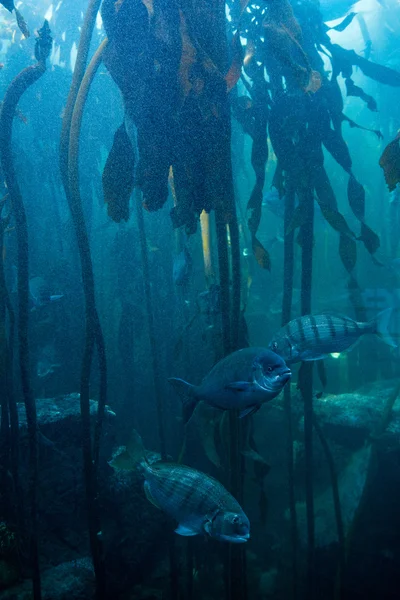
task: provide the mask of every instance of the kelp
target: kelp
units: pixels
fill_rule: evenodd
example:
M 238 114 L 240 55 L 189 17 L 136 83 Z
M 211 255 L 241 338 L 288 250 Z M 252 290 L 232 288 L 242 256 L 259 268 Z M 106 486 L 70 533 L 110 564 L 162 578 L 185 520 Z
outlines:
M 0 0 L 0 4 L 6 8 L 9 12 L 12 12 L 15 8 L 14 1 L 12 0 Z
M 185 227 L 188 234 L 196 230 L 198 219 L 203 210 L 207 212 L 217 207 L 224 185 L 215 181 L 212 186 L 207 185 L 207 179 L 212 179 L 220 160 L 218 134 L 224 109 L 221 105 L 222 95 L 218 90 L 223 90 L 225 97 L 240 78 L 243 59 L 243 52 L 238 31 L 232 36 L 231 58 L 222 68 L 218 60 L 202 41 L 204 34 L 203 25 L 195 19 L 196 7 L 180 6 L 174 3 L 164 4 L 120 2 L 116 12 L 112 0 L 105 0 L 102 9 L 103 21 L 110 42 L 105 57 L 105 64 L 122 93 L 127 117 L 133 122 L 137 133 L 138 162 L 135 168 L 135 184 L 139 186 L 143 194 L 143 206 L 151 212 L 163 207 L 168 195 L 167 179 L 169 170 L 173 166 L 177 201 L 171 212 L 173 227 Z M 248 3 L 243 1 L 238 7 L 237 17 L 239 21 Z M 122 157 L 122 151 L 113 147 L 114 158 Z M 113 191 L 109 188 L 109 195 L 118 196 L 117 185 Z M 210 23 L 215 19 L 214 12 L 207 16 Z M 120 218 L 118 212 L 109 214 L 114 219 Z M 127 217 L 126 205 L 122 212 Z M 135 36 L 130 35 L 134 26 Z
M 355 286 L 359 289 L 353 274 L 357 257 L 357 242 L 363 242 L 368 252 L 373 255 L 379 247 L 379 238 L 365 222 L 365 191 L 352 172 L 352 161 L 341 131 L 343 122 L 348 122 L 350 126 L 363 128 L 343 114 L 343 101 L 337 79 L 340 73 L 346 80 L 348 93 L 365 101 L 371 110 L 377 110 L 376 102 L 351 80 L 353 66 L 358 66 L 367 74 L 378 81 L 397 85 L 398 74 L 332 44 L 326 34 L 327 30 L 317 10 L 313 19 L 303 10 L 301 3 L 296 3 L 294 11 L 299 23 L 293 21 L 292 12 L 287 23 L 279 10 L 285 3 L 275 2 L 261 7 L 251 6 L 241 34 L 251 42 L 248 62 L 245 69 L 246 77 L 241 79 L 248 94 L 234 100 L 233 113 L 245 131 L 254 139 L 254 119 L 252 89 L 260 72 L 263 79 L 265 70 L 269 76 L 265 106 L 269 105 L 268 132 L 279 166 L 277 189 L 280 197 L 292 197 L 292 209 L 285 220 L 285 258 L 287 251 L 289 259 L 285 268 L 284 312 L 287 318 L 290 313 L 291 275 L 293 271 L 293 233 L 296 228 L 300 229 L 303 258 L 302 281 L 302 313 L 310 311 L 312 259 L 312 220 L 311 213 L 315 194 L 323 215 L 332 228 L 339 233 L 339 255 Z M 305 365 L 302 369 L 301 387 L 306 406 L 307 475 L 308 534 L 309 544 L 307 597 L 313 597 L 314 536 L 312 484 L 312 431 L 313 423 L 311 365 Z M 329 178 L 323 168 L 323 145 L 349 176 L 348 197 L 350 207 L 360 224 L 360 236 L 353 231 L 340 211 Z M 258 226 L 261 216 L 258 205 L 262 192 L 258 178 L 250 198 L 253 220 Z M 332 64 L 332 75 L 330 81 L 325 75 L 318 50 L 326 53 Z M 316 86 L 312 88 L 305 84 L 307 74 L 310 79 L 313 72 L 320 73 L 320 79 L 315 75 Z M 336 28 L 341 31 L 355 18 L 353 13 Z M 294 195 L 297 191 L 299 198 L 298 208 L 294 211 Z M 320 371 L 321 384 L 326 385 L 326 374 Z M 338 530 L 340 530 L 340 506 L 337 505 Z M 293 456 L 289 450 L 289 475 Z M 296 548 L 296 529 L 291 540 Z M 266 42 L 260 45 L 259 38 L 263 34 Z M 293 524 L 296 518 L 295 510 L 291 510 Z M 288 184 L 291 180 L 293 185 L 289 194 Z M 380 131 L 373 131 L 380 138 Z M 309 89 L 315 94 L 306 94 Z M 295 573 L 295 558 L 292 567 Z
M 163 393 L 161 386 L 159 375 L 160 371 L 160 361 L 159 352 L 156 339 L 156 333 L 154 321 L 154 315 L 149 263 L 145 227 L 142 204 L 141 193 L 139 189 L 135 189 L 135 199 L 139 231 L 144 287 L 146 306 L 146 312 L 149 338 L 151 351 L 154 387 L 155 385 L 158 430 L 160 442 L 160 447 L 162 460 L 166 460 L 166 445 L 164 421 L 164 412 Z
M 23 396 L 25 405 L 28 428 L 29 444 L 29 489 L 30 511 L 29 532 L 30 552 L 33 586 L 33 596 L 35 600 L 41 600 L 41 584 L 38 541 L 38 511 L 37 500 L 39 475 L 38 466 L 37 422 L 36 405 L 30 382 L 29 323 L 29 260 L 28 229 L 24 203 L 19 187 L 16 176 L 12 152 L 12 124 L 18 102 L 27 89 L 40 79 L 46 71 L 46 62 L 50 54 L 52 46 L 52 40 L 48 23 L 46 20 L 43 27 L 38 30 L 35 46 L 35 56 L 37 64 L 26 68 L 13 80 L 7 90 L 3 101 L 0 118 L 0 153 L 1 165 L 13 210 L 17 237 L 18 265 L 17 285 L 18 295 L 18 327 L 19 359 Z
M 1 503 L 6 520 L 13 520 L 17 525 L 17 534 L 21 544 L 22 527 L 23 521 L 22 498 L 19 476 L 19 437 L 18 412 L 13 382 L 14 354 L 15 313 L 11 303 L 10 296 L 7 288 L 4 267 L 4 239 L 9 227 L 12 212 L 11 207 L 7 204 L 8 194 L 0 202 L 0 248 L 3 248 L 3 259 L 0 264 L 0 401 L 1 417 L 0 440 L 0 462 L 1 466 L 0 473 L 2 494 Z M 8 209 L 8 214 L 4 214 L 6 205 Z
M 398 183 L 400 183 L 400 131 L 394 139 L 387 145 L 382 154 L 379 161 L 379 164 L 383 170 L 386 183 L 388 187 L 389 191 L 393 191 Z
M 86 67 L 92 35 L 101 0 L 90 0 L 84 17 L 78 49 L 75 67 L 63 117 L 60 140 L 60 154 L 59 158 L 61 176 L 76 234 L 82 272 L 83 287 L 85 298 L 85 343 L 80 376 L 80 402 L 82 429 L 82 446 L 85 489 L 88 511 L 88 525 L 90 546 L 96 581 L 96 595 L 99 600 L 107 595 L 102 539 L 97 534 L 101 530 L 98 507 L 97 476 L 100 440 L 107 392 L 107 367 L 103 334 L 96 307 L 94 281 L 90 247 L 80 194 L 79 175 L 79 143 L 80 129 L 85 101 L 93 78 L 100 63 L 106 40 L 101 45 L 93 58 L 87 72 Z M 92 448 L 90 412 L 90 377 L 94 346 L 97 346 L 100 373 L 99 398 L 93 444 Z
M 112 220 L 118 223 L 123 220 L 128 222 L 129 216 L 129 202 L 132 192 L 134 184 L 134 174 L 135 156 L 133 148 L 125 127 L 124 122 L 114 135 L 113 145 L 109 154 L 103 171 L 102 180 L 104 199 L 107 205 L 108 213 Z
M 376 102 L 373 97 L 367 94 L 358 86 L 356 86 L 351 78 L 347 78 L 345 81 L 346 91 L 347 96 L 360 97 L 366 104 L 368 109 L 375 112 L 378 110 Z

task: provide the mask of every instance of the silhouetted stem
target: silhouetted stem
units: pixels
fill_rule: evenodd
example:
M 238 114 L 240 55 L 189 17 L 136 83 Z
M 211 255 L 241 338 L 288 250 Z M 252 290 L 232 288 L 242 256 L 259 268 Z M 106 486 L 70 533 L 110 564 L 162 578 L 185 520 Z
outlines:
M 100 533 L 101 531 L 98 504 L 97 477 L 100 441 L 107 393 L 107 370 L 104 339 L 95 303 L 95 288 L 90 247 L 80 194 L 79 175 L 79 139 L 84 108 L 91 83 L 101 62 L 102 54 L 107 42 L 105 39 L 97 50 L 90 63 L 81 84 L 71 118 L 68 157 L 68 186 L 66 194 L 76 233 L 81 264 L 83 285 L 85 300 L 85 345 L 82 363 L 80 389 L 80 401 L 82 424 L 82 442 L 90 542 L 96 578 L 96 591 L 98 599 L 106 597 L 105 567 Z M 90 390 L 90 376 L 95 342 L 98 350 L 100 377 L 100 387 L 97 416 L 94 435 L 93 451 L 91 445 Z
M 60 167 L 62 179 L 65 190 L 68 190 L 68 159 L 70 135 L 70 129 L 73 111 L 74 111 L 75 101 L 78 94 L 81 82 L 85 73 L 90 48 L 90 44 L 97 16 L 102 0 L 90 0 L 85 16 L 82 27 L 72 81 L 64 112 L 60 141 Z
M 22 95 L 45 73 L 46 67 L 44 62 L 40 62 L 35 65 L 25 69 L 12 81 L 5 94 L 0 117 L 0 147 L 1 165 L 14 213 L 16 227 L 18 262 L 18 327 L 19 359 L 22 389 L 26 411 L 29 441 L 29 463 L 30 529 L 30 555 L 33 577 L 33 595 L 35 600 L 41 600 L 41 589 L 38 542 L 38 523 L 37 500 L 38 478 L 37 423 L 36 403 L 31 389 L 29 373 L 30 367 L 29 344 L 29 259 L 28 232 L 26 216 L 23 200 L 16 177 L 12 153 L 12 124 L 16 109 Z M 15 413 L 12 417 L 15 428 Z
M 292 423 L 291 390 L 289 383 L 284 389 L 284 405 L 287 433 L 287 451 L 288 486 L 290 521 L 292 564 L 292 600 L 296 600 L 297 596 L 297 558 L 298 544 L 297 521 L 294 480 L 293 428 Z M 282 327 L 291 320 L 291 313 L 293 290 L 294 260 L 294 231 L 284 237 L 284 257 L 283 290 L 282 315 Z M 295 206 L 295 191 L 289 177 L 285 198 L 284 230 L 287 230 L 291 222 Z
M 301 367 L 302 371 L 302 395 L 304 403 L 304 426 L 305 448 L 305 459 L 306 465 L 305 469 L 307 528 L 308 549 L 307 560 L 307 600 L 313 600 L 315 593 L 315 534 L 314 511 L 313 480 L 313 387 L 312 382 L 313 362 L 304 362 Z M 304 196 L 303 201 L 307 203 L 307 220 L 300 230 L 302 249 L 301 299 L 301 311 L 303 315 L 311 313 L 312 274 L 313 254 L 313 240 L 314 202 L 312 190 L 308 188 L 303 192 Z
M 332 488 L 334 507 L 337 530 L 339 547 L 339 570 L 337 579 L 338 583 L 338 594 L 336 598 L 341 598 L 343 577 L 345 566 L 345 538 L 340 499 L 338 481 L 334 460 L 328 443 L 315 415 L 313 413 L 313 424 L 325 453 L 330 473 Z
M 135 188 L 135 198 L 142 262 L 144 287 L 149 338 L 152 360 L 153 379 L 156 399 L 157 416 L 161 455 L 163 460 L 167 459 L 164 425 L 163 391 L 160 384 L 160 379 L 159 375 L 161 371 L 159 354 L 156 336 L 154 320 L 153 302 L 150 282 L 151 280 L 148 255 L 146 235 L 142 204 L 142 194 L 139 188 Z

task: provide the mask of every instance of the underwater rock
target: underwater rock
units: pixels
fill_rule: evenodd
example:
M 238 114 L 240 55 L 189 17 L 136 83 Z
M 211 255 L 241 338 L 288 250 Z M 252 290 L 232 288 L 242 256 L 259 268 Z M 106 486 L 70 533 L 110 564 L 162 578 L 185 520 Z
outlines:
M 132 592 L 132 598 L 135 598 L 135 600 L 162 600 L 163 596 L 163 592 L 160 590 L 150 588 L 142 586 L 135 586 Z
M 59 427 L 62 420 L 64 425 L 72 424 L 72 420 L 76 419 L 80 420 L 80 393 L 72 393 L 54 398 L 45 398 L 36 400 L 38 427 L 43 434 L 48 433 L 47 428 L 52 426 Z M 18 403 L 19 425 L 21 430 L 25 429 L 27 425 L 25 407 L 23 403 Z M 106 423 L 116 415 L 107 405 L 105 412 L 105 421 Z M 97 410 L 97 402 L 90 400 L 90 413 L 93 418 Z M 75 434 L 80 435 L 79 429 Z
M 272 568 L 267 571 L 262 573 L 260 578 L 259 589 L 262 599 L 272 598 L 276 591 L 277 584 L 278 570 L 277 568 Z
M 63 563 L 58 565 L 43 572 L 41 581 L 42 589 L 42 600 L 85 600 L 94 596 L 94 573 L 90 558 L 86 558 Z M 0 594 L 0 600 L 28 600 L 32 600 L 32 582 L 28 580 L 1 593 Z
M 102 506 L 102 521 L 105 556 L 108 572 L 113 581 L 113 590 L 116 596 L 129 588 L 134 584 L 142 583 L 154 584 L 155 577 L 153 571 L 167 551 L 169 535 L 175 536 L 174 529 L 176 525 L 160 510 L 154 507 L 146 498 L 143 487 L 143 477 L 139 471 L 130 471 L 114 470 L 109 467 L 110 473 L 101 492 Z
M 38 449 L 39 473 L 38 499 L 41 561 L 43 566 L 49 566 L 80 558 L 89 554 L 86 514 L 86 499 L 83 475 L 80 407 L 80 397 L 77 392 L 53 398 L 37 399 Z M 29 470 L 28 431 L 24 404 L 18 403 L 18 409 L 20 440 L 20 479 L 24 494 L 28 495 Z M 114 444 L 114 422 L 115 414 L 106 406 L 101 444 L 99 479 L 100 483 L 106 478 L 108 471 L 107 459 Z M 97 402 L 90 400 L 90 409 L 93 427 L 97 410 Z
M 80 400 L 79 394 L 74 393 L 54 398 L 37 399 L 39 462 L 39 485 L 38 494 L 40 549 L 41 567 L 43 571 L 43 599 L 76 599 L 93 597 L 87 592 L 93 578 L 89 558 L 89 571 L 85 564 L 86 556 L 90 555 L 86 514 L 86 500 L 83 475 L 81 439 Z M 143 479 L 139 472 L 116 472 L 107 464 L 115 447 L 115 413 L 106 406 L 100 451 L 99 476 L 100 514 L 108 578 L 114 592 L 123 594 L 133 586 L 151 579 L 152 571 L 161 555 L 165 554 L 169 531 L 173 535 L 174 524 L 169 522 L 162 513 L 151 505 L 146 498 L 143 489 Z M 28 438 L 25 408 L 21 402 L 18 406 L 20 433 L 21 481 L 24 487 L 28 485 Z M 16 590 L 9 588 L 11 595 L 0 595 L 0 598 L 26 598 L 31 598 L 31 582 L 24 583 Z M 97 402 L 90 400 L 90 409 L 93 426 L 95 422 Z M 12 579 L 7 581 L 7 586 L 14 584 Z
M 355 452 L 351 457 L 346 467 L 339 473 L 338 480 L 339 494 L 345 535 L 347 534 L 352 523 L 363 493 L 367 477 L 368 467 L 372 447 L 368 445 Z M 331 486 L 315 498 L 314 506 L 315 522 L 315 541 L 316 547 L 326 547 L 338 540 L 333 498 Z M 302 544 L 307 546 L 307 520 L 305 503 L 301 502 L 296 505 L 299 536 Z
M 366 386 L 354 392 L 335 395 L 327 394 L 314 402 L 314 407 L 319 423 L 328 437 L 349 448 L 357 448 L 374 432 L 381 419 L 387 399 L 393 391 L 397 383 L 395 380 Z M 400 403 L 396 402 L 393 408 L 390 422 L 381 441 L 400 441 Z M 301 416 L 298 427 L 303 430 L 303 418 Z

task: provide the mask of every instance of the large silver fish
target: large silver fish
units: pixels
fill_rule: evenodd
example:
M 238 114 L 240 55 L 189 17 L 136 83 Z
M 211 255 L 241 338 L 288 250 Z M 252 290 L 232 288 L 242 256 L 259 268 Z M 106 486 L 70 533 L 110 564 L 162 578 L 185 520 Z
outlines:
M 291 376 L 291 372 L 283 360 L 266 348 L 258 347 L 252 347 L 239 350 L 225 357 L 214 366 L 198 387 L 177 378 L 170 378 L 169 380 L 181 397 L 183 404 L 183 419 L 186 424 L 192 415 L 197 403 L 203 401 L 210 405 L 223 410 L 235 409 L 240 411 L 240 417 L 256 412 L 264 403 L 270 401 L 278 395 Z
M 378 314 L 375 318 L 368 322 L 358 322 L 346 316 L 328 314 L 306 315 L 289 322 L 275 334 L 268 347 L 279 355 L 289 364 L 301 361 L 321 360 L 331 353 L 338 353 L 348 350 L 354 346 L 364 334 L 376 334 L 386 343 L 393 347 L 397 347 L 387 330 L 393 309 L 389 308 Z
M 129 445 L 126 450 L 115 457 L 109 463 L 113 468 L 130 470 L 139 466 L 142 470 L 145 478 L 144 489 L 146 496 L 150 502 L 176 520 L 179 526 L 174 530 L 181 536 L 193 536 L 203 533 L 217 540 L 238 543 L 246 542 L 250 537 L 250 522 L 239 504 L 220 482 L 205 474 L 187 466 L 165 462 L 150 464 L 140 436 L 134 431 Z

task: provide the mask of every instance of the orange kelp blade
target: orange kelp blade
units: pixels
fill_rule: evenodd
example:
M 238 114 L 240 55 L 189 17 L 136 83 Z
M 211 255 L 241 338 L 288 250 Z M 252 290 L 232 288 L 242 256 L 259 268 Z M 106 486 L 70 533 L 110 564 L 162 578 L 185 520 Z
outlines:
M 226 85 L 229 93 L 235 86 L 240 78 L 243 62 L 244 55 L 239 32 L 236 32 L 233 38 L 232 43 L 233 50 L 232 55 L 232 61 L 228 72 L 225 77 Z
M 135 157 L 133 148 L 123 123 L 116 132 L 114 136 L 113 145 L 107 159 L 102 176 L 102 183 L 104 196 L 104 200 L 108 206 L 108 213 L 113 221 L 118 222 L 129 219 L 129 202 L 134 183 L 134 169 Z
M 388 185 L 389 191 L 393 191 L 398 183 L 400 183 L 400 130 L 394 140 L 387 145 L 379 161 L 379 165 L 383 168 L 385 180 Z
M 315 93 L 319 90 L 322 84 L 322 79 L 321 75 L 318 71 L 314 70 L 311 70 L 308 83 L 304 90 L 307 94 L 309 92 L 314 94 Z

